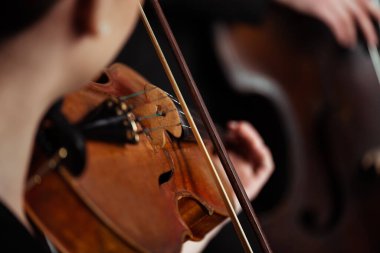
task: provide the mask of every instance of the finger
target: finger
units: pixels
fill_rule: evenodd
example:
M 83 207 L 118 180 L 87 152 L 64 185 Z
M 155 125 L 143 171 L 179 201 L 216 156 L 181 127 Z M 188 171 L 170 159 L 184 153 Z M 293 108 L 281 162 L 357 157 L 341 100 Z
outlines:
M 230 121 L 227 125 L 228 130 L 225 136 L 225 139 L 231 144 L 233 144 L 237 146 L 244 146 L 246 150 L 247 143 L 248 144 L 252 142 L 256 143 L 258 145 L 262 145 L 263 141 L 260 135 L 257 131 L 249 122 L 243 121 Z
M 266 147 L 260 151 L 263 153 L 259 156 L 261 157 L 260 163 L 253 165 L 253 170 L 251 170 L 251 172 L 254 178 L 253 187 L 257 189 L 257 191 L 261 189 L 269 179 L 272 174 L 274 170 L 274 165 L 273 161 L 272 156 L 269 150 Z
M 352 10 L 350 10 L 354 7 L 358 8 L 358 6 L 354 6 L 355 1 L 349 0 L 343 0 L 339 1 L 333 1 L 331 7 L 338 17 L 340 29 L 344 32 L 344 39 L 348 47 L 353 47 L 356 45 L 357 39 L 356 25 L 355 20 L 355 16 Z
M 224 142 L 224 143 L 228 149 L 235 149 L 239 148 L 239 142 L 237 141 L 238 137 L 236 136 L 237 131 L 236 127 L 238 127 L 233 125 L 236 123 L 237 125 L 237 122 L 232 123 L 230 121 L 227 125 L 227 129 L 223 136 Z
M 264 142 L 260 135 L 254 127 L 248 122 L 243 121 L 241 122 L 233 122 L 229 125 L 230 131 L 229 135 L 230 141 L 235 143 L 239 145 L 240 149 L 245 151 L 246 160 L 247 158 L 252 164 L 253 168 L 256 173 L 267 173 L 268 171 L 269 176 L 274 169 L 274 164 L 273 159 L 271 153 L 264 143 Z
M 249 198 L 252 199 L 258 194 L 270 177 L 272 171 L 268 169 L 267 170 L 263 170 L 259 173 L 255 172 L 252 165 L 246 161 L 242 160 L 239 155 L 232 153 L 231 152 L 230 157 L 232 162 L 244 187 Z
M 231 130 L 235 130 L 238 126 L 239 122 L 238 124 L 238 121 L 229 121 L 227 124 L 227 128 Z
M 235 135 L 236 140 L 240 142 L 241 148 L 246 149 L 246 154 L 249 160 L 254 163 L 255 170 L 258 170 L 273 167 L 273 160 L 271 154 L 269 150 L 265 145 L 263 140 L 259 134 L 253 126 L 247 122 L 242 122 L 237 126 L 237 131 Z
M 377 44 L 378 40 L 375 29 L 372 22 L 368 7 L 368 2 L 359 1 L 350 1 L 350 10 L 353 14 L 366 40 L 370 45 L 374 46 Z
M 332 32 L 334 36 L 339 44 L 345 47 L 352 47 L 353 43 L 352 40 L 348 34 L 347 36 L 347 30 L 346 26 L 342 21 L 342 19 L 337 15 L 337 11 L 339 14 L 339 12 L 335 6 L 336 5 L 329 5 L 320 10 L 320 13 L 315 14 L 329 27 L 329 28 Z
M 233 142 L 239 144 L 239 153 L 231 152 L 229 154 L 232 162 L 250 198 L 254 198 L 269 179 L 274 169 L 274 164 L 271 153 L 264 143 L 261 137 L 254 127 L 249 122 L 236 122 L 229 124 L 230 136 L 234 138 Z M 241 151 L 245 151 L 245 155 L 241 156 Z
M 373 17 L 377 20 L 380 21 L 380 9 L 379 5 L 374 2 L 375 1 L 369 0 L 360 0 L 362 5 L 363 7 L 364 5 L 365 10 L 367 10 L 370 14 Z
M 253 144 L 262 145 L 264 144 L 264 142 L 261 136 L 258 132 L 253 126 L 252 124 L 246 121 L 239 121 L 236 128 L 237 132 L 236 133 L 243 137 L 246 137 L 248 141 Z
M 263 159 L 259 160 L 261 161 L 255 169 L 255 171 L 257 174 L 264 173 L 267 175 L 271 175 L 275 168 L 274 163 L 271 152 L 267 147 L 264 147 L 261 152 L 262 152 L 261 157 Z
M 236 128 L 233 132 L 234 136 L 236 140 L 247 152 L 248 153 L 252 154 L 263 146 L 264 146 L 264 142 L 260 135 L 257 131 L 250 123 L 244 121 L 240 122 L 239 122 Z

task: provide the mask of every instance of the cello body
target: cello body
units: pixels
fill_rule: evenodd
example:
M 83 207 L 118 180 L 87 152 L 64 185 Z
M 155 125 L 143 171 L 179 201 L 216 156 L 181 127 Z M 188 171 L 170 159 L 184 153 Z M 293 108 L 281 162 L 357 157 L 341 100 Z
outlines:
M 240 59 L 251 72 L 265 80 L 265 90 L 258 84 L 243 92 L 259 96 L 270 102 L 278 115 L 276 127 L 281 125 L 282 139 L 287 151 L 285 158 L 278 163 L 277 170 L 285 170 L 287 175 L 284 193 L 271 207 L 260 215 L 263 227 L 274 252 L 297 253 L 341 252 L 349 253 L 353 252 L 374 253 L 380 251 L 380 241 L 378 236 L 380 205 L 378 200 L 380 196 L 379 160 L 380 132 L 380 88 L 368 54 L 364 48 L 360 47 L 350 50 L 339 49 L 326 27 L 316 21 L 282 8 L 275 8 L 261 27 L 255 27 L 245 24 L 237 24 L 229 25 L 229 33 Z M 279 188 L 273 181 L 266 187 L 274 190 Z

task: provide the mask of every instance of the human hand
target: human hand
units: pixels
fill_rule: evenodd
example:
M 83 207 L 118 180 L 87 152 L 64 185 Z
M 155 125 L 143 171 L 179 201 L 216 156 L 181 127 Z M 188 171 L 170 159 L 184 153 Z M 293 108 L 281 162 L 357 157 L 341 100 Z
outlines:
M 354 47 L 357 43 L 357 26 L 363 34 L 369 45 L 374 46 L 378 43 L 378 38 L 375 25 L 371 20 L 380 21 L 380 8 L 371 0 L 278 0 L 276 1 L 294 9 L 302 13 L 315 17 L 325 23 L 331 30 L 339 44 L 345 47 Z
M 249 198 L 254 199 L 268 180 L 274 169 L 274 165 L 271 153 L 259 134 L 250 123 L 242 121 L 239 122 L 231 121 L 228 125 L 227 133 L 225 139 L 228 150 L 229 156 L 244 187 Z M 189 241 L 184 244 L 181 253 L 196 253 L 201 252 L 206 247 L 208 243 L 220 230 L 227 222 L 227 220 L 208 233 L 202 241 L 196 242 Z M 216 166 L 222 170 L 220 161 L 215 155 L 213 158 Z M 235 198 L 235 204 L 237 201 Z
M 227 133 L 225 138 L 228 149 L 229 156 L 244 187 L 249 198 L 254 199 L 268 180 L 274 169 L 274 164 L 271 153 L 267 146 L 266 146 L 258 132 L 253 127 L 250 123 L 243 121 L 239 122 L 231 121 L 228 125 Z

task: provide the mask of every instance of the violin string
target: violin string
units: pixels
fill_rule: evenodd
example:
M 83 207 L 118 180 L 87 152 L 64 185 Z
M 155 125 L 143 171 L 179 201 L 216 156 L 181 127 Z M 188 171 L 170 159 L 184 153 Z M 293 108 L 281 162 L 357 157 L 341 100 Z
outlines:
M 154 47 L 168 78 L 171 83 L 175 93 L 181 105 L 187 119 L 190 125 L 191 129 L 198 144 L 210 168 L 211 168 L 212 174 L 217 184 L 217 186 L 225 204 L 228 212 L 230 216 L 232 222 L 240 239 L 245 252 L 254 253 L 245 234 L 229 197 L 225 188 L 224 187 L 219 174 L 213 163 L 205 145 L 196 126 L 194 121 L 186 104 L 183 97 L 166 59 L 152 29 L 139 0 L 137 0 L 142 18 L 142 20 L 149 35 Z
M 120 100 L 123 101 L 123 102 L 135 97 L 137 97 L 146 93 L 146 91 L 145 90 L 141 90 L 141 91 L 136 92 L 129 95 L 119 97 Z
M 134 98 L 148 93 L 157 88 L 158 87 L 154 86 L 146 90 L 146 89 L 141 90 L 131 94 L 124 96 L 119 97 L 120 100 L 124 102 L 132 98 Z
M 180 105 L 178 101 L 170 94 L 166 92 L 163 92 L 167 95 L 166 96 L 162 96 L 155 99 L 154 100 L 150 100 L 149 103 L 157 102 L 164 99 L 168 98 L 174 102 L 175 103 L 179 105 Z M 144 101 L 142 102 L 140 102 L 129 105 L 131 108 L 131 110 L 133 110 L 140 107 L 141 106 L 145 105 L 147 103 Z M 124 102 L 128 99 L 132 98 L 132 96 L 130 96 L 135 94 L 136 93 L 130 95 L 122 97 L 121 98 L 129 97 L 125 100 L 121 100 Z M 177 111 L 181 114 L 184 114 L 183 111 L 179 110 Z M 145 94 L 143 91 L 140 95 L 141 95 Z M 135 97 L 140 96 L 138 95 L 137 95 L 133 97 Z
M 172 110 L 165 111 L 161 111 L 148 115 L 142 116 L 138 116 L 136 120 L 137 122 L 141 122 L 141 121 L 154 118 L 162 116 L 164 116 L 169 113 L 177 111 L 176 109 L 170 109 Z
M 152 119 L 158 117 L 163 116 L 161 112 L 157 112 L 159 113 L 154 113 L 149 115 L 139 116 L 136 117 L 136 122 L 140 122 L 145 120 Z
M 191 127 L 180 122 L 179 123 L 170 125 L 166 125 L 153 128 L 143 128 L 143 130 L 139 131 L 138 134 L 148 133 L 149 132 L 153 132 L 161 129 L 173 127 L 178 126 L 182 126 L 180 127 L 191 129 Z M 163 111 L 161 112 L 148 115 L 139 117 L 137 117 L 136 121 L 139 122 L 143 121 L 144 120 L 150 119 L 162 116 L 164 116 L 168 113 L 174 112 L 178 111 L 175 109 L 174 109 L 167 111 Z
M 174 103 L 179 103 L 174 99 L 172 98 L 167 95 L 166 95 L 159 97 L 153 100 L 148 101 L 150 102 L 150 103 L 159 101 L 167 98 L 171 99 Z
M 138 116 L 136 120 L 138 122 L 140 122 L 147 119 L 151 119 L 157 117 L 164 116 L 168 113 L 177 111 L 180 114 L 185 115 L 183 111 L 179 109 L 170 109 L 172 110 L 165 111 L 163 110 L 159 112 L 148 115 L 142 116 Z M 159 88 L 155 86 L 147 90 L 141 90 L 139 91 L 126 96 L 122 96 L 118 98 L 124 102 L 128 100 L 129 99 L 140 96 L 149 92 L 157 88 Z M 156 99 L 150 101 L 150 103 L 159 101 L 163 99 L 168 98 L 170 99 L 175 103 L 179 105 L 181 104 L 176 100 L 174 96 L 167 92 L 162 90 L 162 92 L 166 94 L 166 96 L 162 96 Z M 140 103 L 130 105 L 132 111 L 145 104 L 147 103 L 143 102 L 142 102 Z M 187 127 L 189 126 L 183 125 L 183 127 Z
M 179 101 L 177 100 L 176 99 L 174 96 L 169 93 L 165 91 L 163 91 L 172 101 L 179 105 L 181 105 Z
M 144 128 L 140 131 L 136 133 L 141 134 L 145 134 L 160 130 L 167 128 L 169 128 L 179 126 L 186 128 L 191 129 L 191 127 L 187 125 L 185 125 L 180 122 L 180 123 L 173 124 L 169 125 L 167 125 L 151 128 Z
M 120 100 L 124 102 L 132 98 L 133 98 L 146 94 L 151 91 L 159 87 L 155 86 L 153 87 L 152 87 L 147 90 L 144 89 L 128 95 L 119 97 Z M 168 97 L 169 98 L 175 103 L 179 105 L 181 105 L 180 104 L 173 95 L 165 91 L 161 90 L 162 92 L 166 94 L 166 96 L 163 96 L 157 99 L 151 101 L 149 102 L 154 102 Z

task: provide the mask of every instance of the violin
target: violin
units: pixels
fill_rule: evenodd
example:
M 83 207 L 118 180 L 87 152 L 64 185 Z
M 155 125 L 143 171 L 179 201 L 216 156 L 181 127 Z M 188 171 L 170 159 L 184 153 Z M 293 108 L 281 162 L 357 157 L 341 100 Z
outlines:
M 92 83 L 82 90 L 70 94 L 64 98 L 62 105 L 62 113 L 67 117 L 68 121 L 79 129 L 87 139 L 85 143 L 86 154 L 85 169 L 78 177 L 53 155 L 47 160 L 40 154 L 35 154 L 31 167 L 32 172 L 29 178 L 29 188 L 26 194 L 26 210 L 32 220 L 61 252 L 179 252 L 184 241 L 202 239 L 205 234 L 225 219 L 228 214 L 205 161 L 193 139 L 186 136 L 190 134 L 186 129 L 185 121 L 173 98 L 157 87 L 151 84 L 133 70 L 122 64 L 114 64 L 105 71 L 106 83 Z M 78 153 L 67 149 L 65 158 Z M 50 129 L 49 122 L 42 122 Z M 59 147 L 57 153 L 64 151 Z

